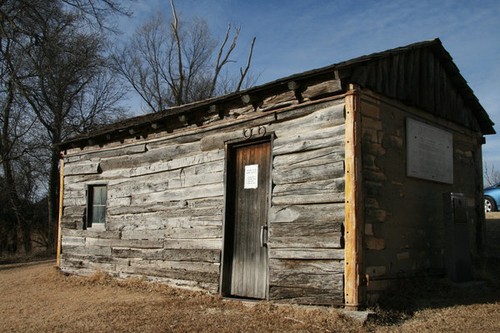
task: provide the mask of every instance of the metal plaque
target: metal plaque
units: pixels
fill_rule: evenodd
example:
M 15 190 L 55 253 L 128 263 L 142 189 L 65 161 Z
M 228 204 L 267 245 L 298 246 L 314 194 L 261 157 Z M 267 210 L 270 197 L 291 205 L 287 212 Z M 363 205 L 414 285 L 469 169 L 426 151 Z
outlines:
M 407 175 L 413 177 L 439 182 L 453 184 L 453 137 L 452 133 L 413 119 L 407 118 Z

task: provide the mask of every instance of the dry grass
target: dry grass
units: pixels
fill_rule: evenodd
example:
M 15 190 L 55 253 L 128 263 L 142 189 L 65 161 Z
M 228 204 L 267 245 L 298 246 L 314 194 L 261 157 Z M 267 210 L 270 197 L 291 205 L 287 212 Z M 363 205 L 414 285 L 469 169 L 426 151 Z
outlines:
M 376 319 L 364 326 L 343 316 L 337 309 L 280 305 L 266 302 L 246 303 L 224 300 L 217 296 L 177 289 L 136 279 L 123 281 L 115 280 L 102 273 L 97 273 L 89 277 L 65 276 L 59 273 L 52 262 L 0 270 L 0 293 L 2 297 L 0 304 L 1 332 L 172 332 L 420 332 L 500 332 L 500 300 L 499 285 L 495 280 L 469 288 L 457 288 L 443 281 L 420 281 L 406 282 L 394 290 L 393 296 L 382 302 Z M 495 271 L 487 271 L 492 276 L 499 272 Z
M 377 310 L 378 315 L 375 321 L 369 325 L 370 330 L 376 332 L 500 332 L 500 284 L 498 280 L 500 276 L 500 260 L 492 259 L 484 263 L 483 267 L 479 269 L 478 276 L 485 278 L 474 282 L 462 284 L 452 284 L 447 280 L 427 279 L 408 281 L 403 281 L 393 288 L 389 296 L 381 300 L 381 304 Z
M 101 273 L 88 277 L 64 276 L 55 269 L 53 262 L 30 266 L 0 270 L 0 292 L 3 301 L 0 305 L 1 331 L 6 332 L 155 332 L 359 332 L 365 331 L 361 325 L 344 317 L 334 309 L 309 308 L 277 305 L 266 302 L 253 303 L 249 305 L 235 301 L 227 301 L 217 296 L 171 288 L 138 280 L 116 281 Z

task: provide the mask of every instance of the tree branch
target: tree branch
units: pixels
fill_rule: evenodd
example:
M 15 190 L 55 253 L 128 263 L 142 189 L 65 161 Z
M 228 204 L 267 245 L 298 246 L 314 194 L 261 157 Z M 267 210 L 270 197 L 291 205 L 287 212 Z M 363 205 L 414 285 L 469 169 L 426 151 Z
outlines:
M 250 49 L 246 66 L 244 70 L 243 71 L 241 67 L 240 70 L 240 79 L 237 86 L 235 91 L 240 91 L 242 84 L 249 70 L 251 63 L 252 56 L 253 54 L 253 50 L 256 39 L 256 37 L 254 37 L 252 41 Z
M 210 96 L 211 98 L 214 94 L 217 83 L 218 78 L 223 67 L 229 62 L 230 62 L 229 57 L 233 51 L 236 46 L 240 31 L 240 28 L 237 28 L 231 44 L 228 49 L 225 53 L 223 57 L 222 56 L 229 37 L 229 34 L 231 29 L 231 25 L 229 24 L 225 35 L 224 40 L 219 50 L 217 58 L 216 65 L 214 69 L 214 74 L 211 85 L 210 90 Z
M 170 0 L 172 10 L 173 18 L 172 27 L 176 43 L 177 51 L 177 63 L 179 79 L 177 95 L 173 97 L 177 100 L 176 101 L 177 105 L 181 105 L 184 104 L 183 98 L 184 90 L 183 92 L 184 84 L 184 74 L 182 56 L 181 40 L 179 34 L 179 28 L 178 19 L 173 0 Z

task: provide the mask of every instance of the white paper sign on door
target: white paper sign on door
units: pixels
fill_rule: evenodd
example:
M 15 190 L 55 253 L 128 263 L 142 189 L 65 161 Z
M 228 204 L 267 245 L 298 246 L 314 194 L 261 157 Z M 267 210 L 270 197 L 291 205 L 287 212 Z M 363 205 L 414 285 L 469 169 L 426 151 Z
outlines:
M 256 189 L 258 186 L 258 164 L 254 164 L 254 165 L 245 165 L 244 184 L 244 189 Z

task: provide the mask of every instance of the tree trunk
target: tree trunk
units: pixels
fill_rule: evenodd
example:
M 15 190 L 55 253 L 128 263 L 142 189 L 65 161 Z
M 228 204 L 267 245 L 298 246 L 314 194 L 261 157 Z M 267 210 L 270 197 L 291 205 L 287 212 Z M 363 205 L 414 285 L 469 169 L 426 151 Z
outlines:
M 13 248 L 17 251 L 18 246 L 18 232 L 22 227 L 25 223 L 20 200 L 15 187 L 15 182 L 11 168 L 10 161 L 4 160 L 3 166 L 5 181 L 7 189 L 9 200 L 9 205 L 12 210 L 15 219 L 10 225 L 10 231 L 12 232 L 12 236 L 11 240 Z M 25 248 L 25 252 L 28 254 L 31 252 L 31 247 Z
M 31 227 L 31 225 L 30 221 L 25 218 L 22 221 L 21 229 L 23 240 L 23 246 L 26 254 L 30 254 L 32 251 Z

